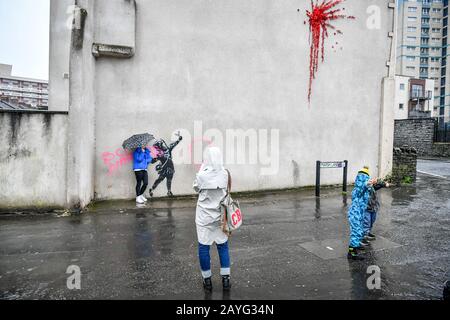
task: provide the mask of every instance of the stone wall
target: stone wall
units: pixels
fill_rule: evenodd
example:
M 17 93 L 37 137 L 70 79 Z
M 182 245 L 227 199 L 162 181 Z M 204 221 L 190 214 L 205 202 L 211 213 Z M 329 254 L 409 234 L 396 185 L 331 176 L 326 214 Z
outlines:
M 412 147 L 406 145 L 402 147 L 394 147 L 393 159 L 392 180 L 396 184 L 403 182 L 411 183 L 416 180 L 417 170 L 417 158 L 418 154 L 416 148 Z
M 1 111 L 0 116 L 0 211 L 7 210 L 11 208 L 55 208 L 64 207 L 66 203 L 67 126 L 67 114 L 41 111 L 25 112 Z
M 394 138 L 394 147 L 400 147 L 407 145 L 416 149 L 418 157 L 425 156 L 430 156 L 432 153 L 434 137 L 435 120 L 431 118 L 424 118 L 420 119 L 413 119 L 397 120 L 395 121 Z
M 432 157 L 441 157 L 450 158 L 450 143 L 434 143 L 432 147 L 431 154 Z
M 435 119 L 431 118 L 422 118 L 418 119 L 413 119 L 395 120 L 394 139 L 394 147 L 400 147 L 407 145 L 416 149 L 418 157 L 436 157 L 440 158 L 442 157 L 446 158 L 450 157 L 450 143 L 440 143 L 434 142 L 435 134 Z

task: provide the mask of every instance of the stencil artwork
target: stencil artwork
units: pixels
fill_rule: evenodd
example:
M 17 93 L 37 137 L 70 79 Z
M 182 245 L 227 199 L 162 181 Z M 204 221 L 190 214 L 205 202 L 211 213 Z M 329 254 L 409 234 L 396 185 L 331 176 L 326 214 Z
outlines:
M 333 30 L 335 36 L 343 33 L 331 24 L 332 21 L 342 19 L 355 19 L 355 16 L 348 16 L 344 14 L 345 8 L 338 8 L 338 6 L 346 0 L 315 0 L 311 0 L 311 11 L 306 10 L 306 14 L 309 19 L 303 23 L 309 23 L 310 49 L 310 61 L 309 70 L 310 74 L 309 78 L 308 99 L 310 103 L 312 92 L 312 85 L 319 67 L 319 54 L 321 57 L 322 62 L 324 62 L 325 54 L 325 40 L 328 38 L 330 30 Z M 338 41 L 332 47 L 334 50 L 338 44 Z

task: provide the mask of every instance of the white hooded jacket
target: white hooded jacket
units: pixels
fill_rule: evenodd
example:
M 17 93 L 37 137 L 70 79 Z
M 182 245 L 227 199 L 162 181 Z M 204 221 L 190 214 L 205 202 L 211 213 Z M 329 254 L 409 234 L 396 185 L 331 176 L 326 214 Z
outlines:
M 196 209 L 196 221 L 198 240 L 201 244 L 210 245 L 215 242 L 220 245 L 228 240 L 228 236 L 222 231 L 221 224 L 221 218 L 222 212 L 221 203 L 227 193 L 228 177 L 228 173 L 223 167 L 222 156 L 219 148 L 212 147 L 205 150 L 204 162 L 196 176 L 193 186 L 194 190 L 199 193 L 199 196 Z

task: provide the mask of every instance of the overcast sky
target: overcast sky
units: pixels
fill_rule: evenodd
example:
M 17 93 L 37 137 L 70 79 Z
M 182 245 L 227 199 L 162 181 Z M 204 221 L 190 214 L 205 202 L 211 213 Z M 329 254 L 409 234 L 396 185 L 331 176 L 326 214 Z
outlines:
M 12 72 L 14 76 L 27 77 L 48 80 L 49 39 L 49 24 L 50 0 L 0 0 L 0 63 L 13 65 Z

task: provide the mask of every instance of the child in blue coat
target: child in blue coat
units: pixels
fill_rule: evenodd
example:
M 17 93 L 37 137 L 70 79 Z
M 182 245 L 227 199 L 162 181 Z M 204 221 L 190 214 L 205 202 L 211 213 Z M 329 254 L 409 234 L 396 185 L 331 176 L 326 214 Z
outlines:
M 369 168 L 366 166 L 359 171 L 355 180 L 355 185 L 352 194 L 352 202 L 348 212 L 348 216 L 350 228 L 350 240 L 348 252 L 348 259 L 360 260 L 364 258 L 358 253 L 358 249 L 361 247 L 364 236 L 363 224 L 364 222 L 364 214 L 367 208 L 370 194 L 370 188 L 373 182 L 370 178 L 369 172 Z

